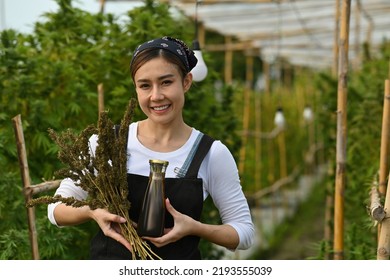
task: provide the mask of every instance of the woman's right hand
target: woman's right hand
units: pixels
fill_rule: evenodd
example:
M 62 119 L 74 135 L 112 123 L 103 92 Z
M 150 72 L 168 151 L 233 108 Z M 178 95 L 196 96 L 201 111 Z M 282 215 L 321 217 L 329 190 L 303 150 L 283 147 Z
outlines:
M 119 224 L 127 222 L 125 218 L 111 213 L 107 210 L 98 208 L 99 209 L 91 210 L 92 218 L 96 221 L 103 232 L 105 236 L 107 236 L 115 240 L 120 243 L 124 246 L 132 253 L 132 246 L 125 238 L 122 234 L 120 228 Z

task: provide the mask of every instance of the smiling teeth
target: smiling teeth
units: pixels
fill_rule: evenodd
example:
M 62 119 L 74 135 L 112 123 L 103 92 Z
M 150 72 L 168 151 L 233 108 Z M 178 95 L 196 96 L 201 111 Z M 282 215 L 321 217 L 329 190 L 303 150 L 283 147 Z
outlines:
M 153 109 L 158 111 L 167 109 L 169 106 L 170 105 L 163 105 L 165 106 L 153 107 Z

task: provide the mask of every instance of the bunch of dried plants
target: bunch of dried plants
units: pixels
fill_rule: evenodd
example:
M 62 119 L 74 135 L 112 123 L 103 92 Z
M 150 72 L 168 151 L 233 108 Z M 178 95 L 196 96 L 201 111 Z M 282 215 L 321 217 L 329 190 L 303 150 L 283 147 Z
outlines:
M 102 112 L 99 118 L 98 126 L 92 125 L 87 126 L 80 134 L 76 134 L 72 130 L 68 129 L 58 134 L 49 128 L 49 135 L 59 147 L 58 158 L 66 167 L 56 172 L 56 175 L 65 178 L 70 178 L 80 187 L 88 193 L 87 199 L 83 201 L 78 200 L 73 197 L 63 197 L 59 195 L 51 196 L 43 196 L 31 200 L 26 206 L 32 207 L 38 204 L 49 204 L 57 202 L 61 202 L 74 207 L 81 207 L 87 205 L 92 209 L 103 208 L 114 214 L 124 217 L 128 222 L 120 224 L 121 232 L 132 246 L 132 259 L 159 259 L 159 256 L 155 254 L 145 240 L 141 239 L 138 235 L 129 216 L 130 203 L 128 197 L 127 169 L 126 167 L 128 154 L 126 149 L 128 137 L 128 131 L 134 112 L 135 100 L 131 99 L 127 109 L 121 121 L 119 132 L 114 129 L 115 125 L 109 118 L 107 112 Z M 92 155 L 89 139 L 95 133 L 98 137 L 98 144 L 95 153 Z

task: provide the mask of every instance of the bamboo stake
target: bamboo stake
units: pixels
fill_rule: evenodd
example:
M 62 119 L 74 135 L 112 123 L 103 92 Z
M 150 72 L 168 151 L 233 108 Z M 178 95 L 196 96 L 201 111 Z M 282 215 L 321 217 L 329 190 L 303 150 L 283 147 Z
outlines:
M 51 190 L 58 188 L 62 180 L 55 180 L 53 181 L 49 181 L 34 185 L 32 185 L 25 189 L 25 194 L 31 194 L 31 196 L 32 196 L 39 193 Z
M 361 2 L 360 0 L 357 0 L 355 6 L 355 16 L 354 14 L 355 22 L 355 45 L 354 47 L 355 59 L 353 62 L 354 69 L 357 69 L 359 65 L 360 61 L 360 39 L 361 27 L 361 23 L 360 23 L 362 11 Z
M 381 224 L 381 228 L 380 233 L 378 246 L 377 253 L 377 259 L 380 260 L 388 260 L 390 255 L 390 215 L 388 209 L 390 209 L 390 194 L 389 187 L 390 189 L 389 183 L 390 181 L 388 181 L 387 189 L 386 193 L 385 206 L 384 206 L 386 213 L 385 211 L 385 216 Z
M 246 58 L 246 80 L 244 92 L 244 98 L 245 100 L 243 122 L 243 127 L 244 131 L 247 131 L 249 126 L 250 110 L 250 100 L 251 86 L 253 82 L 253 57 L 250 49 L 245 52 Z M 247 136 L 243 136 L 243 144 L 241 148 L 240 155 L 241 153 L 240 160 L 240 174 L 244 173 L 245 162 L 246 156 L 246 149 L 248 138 Z M 236 259 L 239 259 L 239 249 L 235 253 Z M 255 180 L 256 188 L 258 185 L 257 180 Z M 258 173 L 260 172 L 255 172 Z
M 261 182 L 262 164 L 261 159 L 262 151 L 261 147 L 262 141 L 261 137 L 256 137 L 255 147 L 256 153 L 255 157 L 256 163 L 257 168 L 256 169 L 255 180 L 256 178 L 256 190 L 262 189 L 261 188 Z M 255 94 L 255 129 L 256 133 L 260 133 L 261 129 L 261 106 L 260 93 L 256 93 L 258 94 Z
M 278 130 L 277 134 L 275 134 L 275 137 L 271 138 L 270 137 L 271 141 L 268 141 L 268 162 L 269 162 L 268 166 L 269 171 L 268 172 L 268 182 L 274 182 L 276 177 L 275 174 L 276 170 L 275 165 L 275 140 L 272 138 L 275 138 L 280 132 L 281 134 L 281 130 L 279 127 Z
M 382 121 L 381 147 L 380 152 L 380 161 L 379 184 L 379 191 L 380 195 L 385 196 L 386 192 L 388 166 L 389 166 L 388 162 L 389 148 L 390 126 L 390 101 L 389 103 L 390 95 L 390 81 L 386 79 L 385 83 L 384 98 L 384 105 Z
M 390 221 L 389 217 L 390 201 L 389 180 L 387 183 L 387 191 L 380 187 L 379 192 L 381 194 L 385 193 L 386 195 L 385 200 L 385 204 L 384 208 L 386 212 L 385 218 L 379 226 L 378 224 L 379 234 L 379 239 L 377 255 L 377 259 L 389 259 L 390 245 Z M 390 80 L 387 79 L 385 82 L 385 99 L 387 102 L 387 99 L 390 94 Z M 388 128 L 386 128 L 386 132 L 388 133 Z
M 249 82 L 247 81 L 244 91 L 244 98 L 243 119 L 243 131 L 247 131 L 249 126 L 250 104 L 250 94 L 251 88 L 250 90 Z M 248 137 L 244 134 L 242 137 L 242 144 L 240 152 L 239 170 L 240 174 L 243 174 L 245 165 L 246 155 L 246 149 Z M 250 62 L 250 58 L 251 57 L 247 56 L 247 73 L 249 68 Z M 248 73 L 247 78 L 248 81 L 248 77 Z
M 263 73 L 265 81 L 265 93 L 266 95 L 270 95 L 270 67 L 268 62 L 264 61 L 263 62 Z
M 226 50 L 225 53 L 225 73 L 224 71 L 225 79 L 225 83 L 229 85 L 233 84 L 232 83 L 232 70 L 233 52 L 230 50 Z M 231 36 L 226 36 L 225 39 L 225 44 L 227 45 L 231 44 L 232 39 Z
M 99 12 L 103 14 L 105 9 L 105 2 L 107 1 L 103 0 L 99 0 L 100 7 Z
M 19 163 L 21 174 L 23 186 L 24 190 L 28 190 L 31 184 L 26 150 L 25 147 L 24 135 L 22 126 L 21 117 L 19 114 L 12 119 L 14 127 L 15 134 L 17 145 Z M 40 259 L 39 254 L 36 226 L 35 223 L 35 208 L 29 206 L 27 209 L 29 232 L 30 241 L 32 252 L 32 256 L 34 260 Z M 32 193 L 28 191 L 24 192 L 25 202 L 28 203 L 32 198 Z
M 339 45 L 339 66 L 337 106 L 337 131 L 336 152 L 335 197 L 334 222 L 334 259 L 339 260 L 344 258 L 344 242 L 343 238 L 344 232 L 344 193 L 346 178 L 346 147 L 347 117 L 346 119 L 347 91 L 348 59 L 349 35 L 350 7 L 351 0 L 343 0 L 342 5 L 340 36 Z
M 385 80 L 385 85 L 383 107 L 382 127 L 381 142 L 380 156 L 379 171 L 379 197 L 382 198 L 386 195 L 386 191 L 388 166 L 389 166 L 388 161 L 389 150 L 390 124 L 389 120 L 390 116 L 390 105 L 389 101 L 390 95 L 390 91 L 389 80 Z M 378 241 L 381 229 L 381 223 L 379 223 L 377 229 L 378 237 Z
M 339 32 L 340 12 L 340 0 L 336 0 L 335 7 L 335 27 L 334 34 L 333 53 L 333 58 L 334 58 L 333 62 L 333 66 L 332 71 L 334 75 L 335 76 L 336 76 L 338 69 L 338 65 L 339 57 L 338 59 L 339 47 L 339 42 L 338 44 L 339 36 Z
M 384 209 L 380 201 L 380 196 L 378 190 L 378 185 L 376 181 L 374 181 L 370 191 L 370 214 L 373 219 L 379 222 L 380 222 L 384 219 L 386 212 L 385 214 Z
M 280 158 L 280 163 L 279 161 L 280 167 L 280 178 L 283 178 L 287 176 L 287 166 L 286 149 L 285 138 L 285 134 L 284 130 L 282 130 L 278 137 L 279 154 Z

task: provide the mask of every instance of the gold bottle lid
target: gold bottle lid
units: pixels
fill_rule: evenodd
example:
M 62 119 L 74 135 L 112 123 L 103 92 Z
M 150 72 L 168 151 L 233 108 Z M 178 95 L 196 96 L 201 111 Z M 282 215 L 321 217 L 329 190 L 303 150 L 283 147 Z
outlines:
M 150 164 L 154 163 L 161 164 L 164 166 L 168 166 L 169 162 L 167 161 L 156 159 L 150 159 L 149 162 Z

